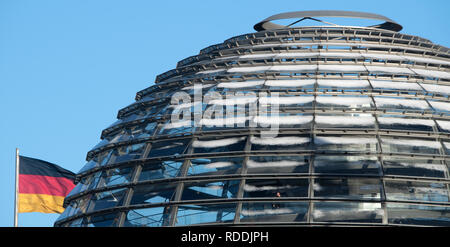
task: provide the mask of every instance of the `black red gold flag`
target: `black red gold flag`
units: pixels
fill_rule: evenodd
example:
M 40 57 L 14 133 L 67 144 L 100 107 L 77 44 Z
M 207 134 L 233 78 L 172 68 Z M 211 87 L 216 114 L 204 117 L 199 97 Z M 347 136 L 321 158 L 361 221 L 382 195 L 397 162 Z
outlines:
M 64 210 L 63 205 L 64 199 L 67 195 L 74 187 L 75 174 L 74 173 L 59 166 L 45 161 L 23 156 L 19 156 L 19 178 L 18 199 L 19 203 L 18 208 L 18 213 L 29 212 L 56 213 L 62 213 Z

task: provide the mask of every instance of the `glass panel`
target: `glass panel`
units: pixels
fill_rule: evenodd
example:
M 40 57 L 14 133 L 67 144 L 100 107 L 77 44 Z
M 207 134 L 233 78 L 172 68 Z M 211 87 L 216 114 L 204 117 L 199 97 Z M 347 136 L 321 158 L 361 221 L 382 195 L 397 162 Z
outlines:
M 164 141 L 156 142 L 152 143 L 151 149 L 150 152 L 147 157 L 148 158 L 167 156 L 171 156 L 184 154 L 187 149 L 188 144 L 190 140 L 188 139 L 175 139 L 173 140 Z
M 381 174 L 381 166 L 376 156 L 333 156 L 317 155 L 314 159 L 314 173 L 340 174 Z
M 317 80 L 318 84 L 318 88 L 330 88 L 334 89 L 351 88 L 369 88 L 370 86 L 368 80 L 356 80 L 328 79 L 319 79 Z
M 447 169 L 446 165 L 441 163 L 441 161 L 437 160 L 428 159 L 420 160 L 409 159 L 384 156 L 383 159 L 383 166 L 385 174 L 390 175 L 418 176 L 423 177 L 435 177 L 444 178 Z
M 65 218 L 69 217 L 82 213 L 84 213 L 86 209 L 89 202 L 89 200 L 91 196 L 89 195 L 81 198 L 79 198 L 71 202 L 66 208 L 64 212 L 58 217 L 57 221 L 59 221 Z
M 350 151 L 357 152 L 377 152 L 377 145 L 378 141 L 376 137 L 356 136 L 349 137 L 345 136 L 316 136 L 314 139 L 314 143 L 318 149 L 316 150 L 333 151 L 346 152 Z
M 299 222 L 306 222 L 306 219 L 309 206 L 309 202 L 286 202 L 281 201 L 277 202 L 267 202 L 247 203 L 243 203 L 240 218 L 240 222 L 246 223 L 249 222 Z
M 433 126 L 435 125 L 433 120 L 425 119 L 408 118 L 395 116 L 397 117 L 388 117 L 391 115 L 385 115 L 385 117 L 378 117 L 379 127 L 381 129 L 387 129 L 404 130 L 427 131 L 433 131 Z
M 263 138 L 252 136 L 250 140 L 252 144 L 252 150 L 305 150 L 309 149 L 310 138 L 305 136 L 282 136 L 266 138 Z
M 380 199 L 380 195 L 382 191 L 381 181 L 379 179 L 363 178 L 345 178 L 333 179 L 323 178 L 314 179 L 314 197 L 337 198 L 360 199 Z
M 309 156 L 251 156 L 247 162 L 247 174 L 258 174 L 281 173 L 308 173 L 309 169 Z
M 339 115 L 333 114 L 335 115 L 316 114 L 315 120 L 317 128 L 340 128 L 338 129 L 347 128 L 375 128 L 375 118 L 370 114 L 355 114 Z
M 125 188 L 122 188 L 120 189 L 112 190 L 108 191 L 100 192 L 93 195 L 90 201 L 87 212 L 92 212 L 108 208 L 116 207 L 117 206 L 121 206 L 127 190 L 129 189 Z
M 228 180 L 224 181 L 208 181 L 186 182 L 184 188 L 182 195 L 182 200 L 205 200 L 212 199 L 231 198 L 235 198 L 237 194 L 239 187 L 240 180 Z
M 133 195 L 131 200 L 130 205 L 140 204 L 159 203 L 163 203 L 168 202 L 174 199 L 175 193 L 176 188 L 178 184 L 176 183 L 160 183 L 156 184 L 149 184 L 137 186 L 134 188 Z
M 140 144 L 136 144 L 118 147 L 119 148 L 114 149 L 108 164 L 117 163 L 123 162 L 136 159 L 139 159 L 144 151 L 146 146 L 146 143 L 138 143 Z
M 78 183 L 66 197 L 69 197 L 82 192 L 86 190 L 95 188 L 99 180 L 99 176 L 100 178 L 101 171 L 98 172 L 81 178 L 81 179 Z
M 385 181 L 386 192 L 386 196 L 388 200 L 402 200 L 425 201 L 444 202 L 448 202 L 448 189 L 446 184 L 437 182 L 428 182 L 406 181 Z
M 193 133 L 194 131 L 194 122 L 189 120 L 184 120 L 180 119 L 179 121 L 173 122 L 170 121 L 165 124 L 162 125 L 158 132 L 158 135 L 171 135 L 181 133 Z
M 98 154 L 97 154 L 90 160 L 88 162 L 78 173 L 82 173 L 95 168 L 98 167 L 106 165 L 111 155 L 112 151 L 113 150 L 107 150 L 109 151 L 102 152 Z
M 445 132 L 449 133 L 450 131 L 450 121 L 436 120 L 437 123 L 439 128 L 438 127 L 438 131 Z
M 431 105 L 437 114 L 439 114 L 443 113 L 448 114 L 450 111 L 450 103 L 447 102 L 435 101 L 428 100 L 428 101 Z
M 387 206 L 389 220 L 388 218 L 389 223 L 399 224 L 418 225 L 447 226 L 450 226 L 450 206 L 438 206 L 416 205 L 406 204 L 388 203 Z
M 337 96 L 327 95 L 316 96 L 316 103 L 317 101 L 316 107 L 320 108 L 335 109 L 349 109 L 366 108 L 370 108 L 372 105 L 372 100 L 371 98 L 367 96 L 355 97 Z
M 232 223 L 235 216 L 236 204 L 232 203 L 228 204 L 214 204 L 192 205 L 178 205 L 178 211 L 176 221 L 176 225 L 179 226 L 198 224 L 207 223 Z
M 408 90 L 423 91 L 420 86 L 416 83 L 401 82 L 395 81 L 389 81 L 373 80 L 369 80 L 372 86 L 376 91 L 376 89 L 381 90 Z
M 387 109 L 405 109 L 418 110 L 422 111 L 430 108 L 429 107 L 429 106 L 425 100 L 421 100 L 397 98 L 379 97 L 374 97 L 374 99 L 378 108 Z
M 381 223 L 384 212 L 381 206 L 381 203 L 370 203 L 366 202 L 362 203 L 354 202 L 314 202 L 314 209 L 312 213 L 312 217 L 314 222 L 340 222 L 375 223 Z
M 269 112 L 264 116 L 262 112 L 257 116 L 255 116 L 252 120 L 255 125 L 261 127 L 269 127 L 273 125 L 278 126 L 281 128 L 310 128 L 313 118 L 312 114 L 292 113 L 279 113 L 278 116 L 271 116 Z
M 240 151 L 244 151 L 246 141 L 246 137 L 231 137 L 233 138 L 215 139 L 204 139 L 193 141 L 194 153 L 212 153 L 223 152 Z
M 204 176 L 215 175 L 238 174 L 241 172 L 239 170 L 242 166 L 243 158 L 235 157 L 224 157 L 220 158 L 200 158 L 191 160 L 190 165 L 188 171 L 188 176 L 193 176 L 200 175 Z
M 247 179 L 244 188 L 244 197 L 250 198 L 255 197 L 308 197 L 308 192 L 309 184 L 308 179 Z
M 135 227 L 150 226 L 155 227 L 168 226 L 169 222 L 171 210 L 169 206 L 164 207 L 158 207 L 138 209 L 132 209 L 127 213 L 126 218 L 124 222 L 124 227 Z
M 139 181 L 144 181 L 158 179 L 170 178 L 178 176 L 183 163 L 182 161 L 175 161 L 167 160 L 165 161 L 156 161 L 149 163 L 145 163 L 142 169 L 141 173 L 139 177 Z
M 111 186 L 120 184 L 129 183 L 131 180 L 134 171 L 133 167 L 117 167 L 119 168 L 115 168 L 107 170 L 102 172 L 101 178 L 97 188 L 99 188 L 107 186 Z
M 112 213 L 114 214 L 105 214 L 92 216 L 88 218 L 87 226 L 90 227 L 113 227 L 117 226 L 119 218 L 117 213 Z
M 68 227 L 81 227 L 86 225 L 83 222 L 85 221 L 84 218 L 80 218 L 78 219 L 77 219 L 68 223 L 68 224 L 64 226 Z
M 412 139 L 400 138 L 402 139 L 397 139 L 385 137 L 382 137 L 382 149 L 384 153 L 408 153 L 408 154 L 412 153 L 435 154 L 439 154 L 439 149 L 441 148 L 441 144 L 439 142 L 432 140 Z

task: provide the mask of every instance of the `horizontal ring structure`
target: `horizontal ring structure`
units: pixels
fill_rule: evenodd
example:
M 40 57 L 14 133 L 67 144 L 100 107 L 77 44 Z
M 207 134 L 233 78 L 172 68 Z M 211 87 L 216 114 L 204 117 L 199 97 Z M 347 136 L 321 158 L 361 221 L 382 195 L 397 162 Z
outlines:
M 386 17 L 380 15 L 369 13 L 362 12 L 344 11 L 334 11 L 336 10 L 327 11 L 322 10 L 320 11 L 303 11 L 291 12 L 283 13 L 271 16 L 256 24 L 253 28 L 257 31 L 261 31 L 273 29 L 280 29 L 289 28 L 289 26 L 281 25 L 273 23 L 271 21 L 278 20 L 282 19 L 303 18 L 298 21 L 309 18 L 316 17 L 336 17 L 357 18 L 368 19 L 381 20 L 386 22 L 379 25 L 371 26 L 372 28 L 376 28 L 389 30 L 399 32 L 402 28 L 402 26 L 390 19 Z
M 395 32 L 401 26 L 381 16 L 387 24 L 370 27 L 282 27 L 275 30 L 269 25 L 270 18 L 258 24 L 259 32 L 237 36 L 201 50 L 199 54 L 179 61 L 176 68 L 156 77 L 155 84 L 137 93 L 135 102 L 119 110 L 116 122 L 102 131 L 101 142 L 87 153 L 87 164 L 77 173 L 77 185 L 65 199 L 66 210 L 56 221 L 55 226 L 175 226 L 198 225 L 285 225 L 419 226 L 450 226 L 450 179 L 449 175 L 450 149 L 450 56 L 448 48 L 434 44 L 427 39 Z M 275 130 L 277 134 L 268 138 L 264 135 Z

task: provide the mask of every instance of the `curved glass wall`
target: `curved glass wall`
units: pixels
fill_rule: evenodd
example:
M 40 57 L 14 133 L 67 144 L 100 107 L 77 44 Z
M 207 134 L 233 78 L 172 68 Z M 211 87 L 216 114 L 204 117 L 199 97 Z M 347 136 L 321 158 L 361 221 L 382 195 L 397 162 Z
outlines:
M 450 50 L 417 37 L 379 29 L 344 27 L 305 27 L 265 31 L 242 35 L 204 49 L 200 53 L 179 62 L 177 68 L 158 76 L 154 85 L 137 93 L 136 102 L 120 110 L 117 121 L 102 132 L 102 141 L 87 154 L 87 163 L 77 174 L 78 184 L 65 200 L 66 209 L 56 222 L 55 226 L 175 226 L 198 225 L 323 225 L 425 225 L 450 226 L 449 178 L 450 146 Z M 266 138 L 267 132 L 276 130 L 276 134 Z

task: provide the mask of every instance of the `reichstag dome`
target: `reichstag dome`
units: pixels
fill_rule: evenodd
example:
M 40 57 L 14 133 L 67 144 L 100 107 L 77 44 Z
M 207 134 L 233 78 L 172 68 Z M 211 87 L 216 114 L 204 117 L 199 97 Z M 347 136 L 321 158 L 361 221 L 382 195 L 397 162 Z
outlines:
M 277 14 L 254 25 L 256 32 L 237 36 L 203 49 L 199 54 L 179 61 L 176 68 L 159 75 L 152 86 L 137 92 L 136 101 L 118 112 L 117 121 L 102 131 L 101 142 L 87 153 L 87 164 L 77 173 L 77 185 L 65 199 L 66 211 L 55 221 L 55 226 L 150 226 L 233 225 L 283 225 L 314 226 L 333 225 L 372 226 L 450 226 L 449 178 L 450 150 L 450 49 L 436 44 L 424 38 L 400 33 L 401 25 L 383 16 L 367 13 L 343 11 L 303 11 Z M 323 18 L 369 19 L 381 24 L 369 26 L 345 26 L 327 22 Z M 290 25 L 279 24 L 280 20 L 290 20 Z M 300 25 L 306 20 L 319 25 Z

